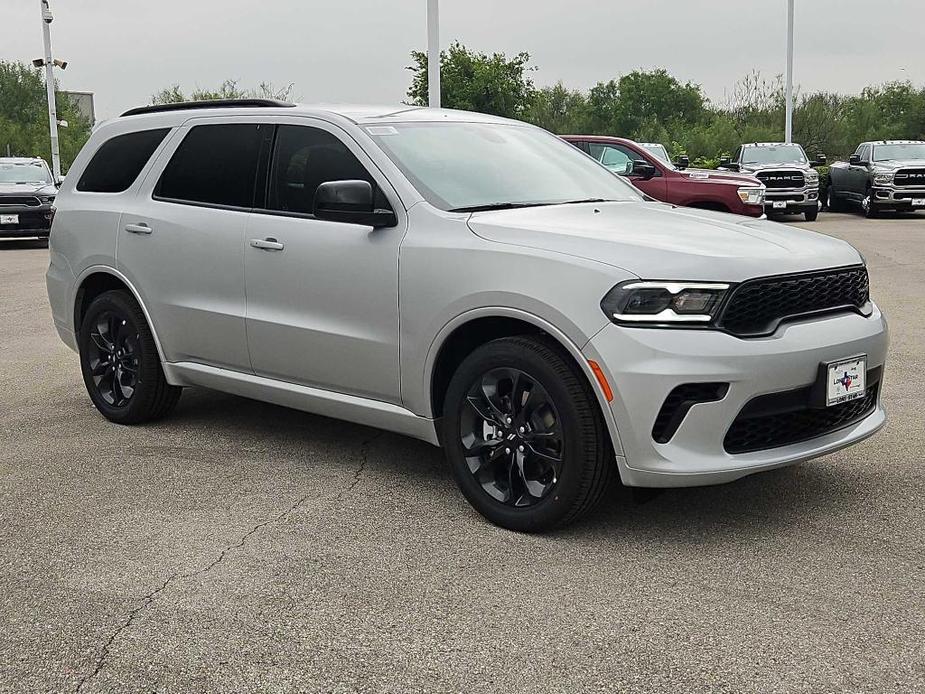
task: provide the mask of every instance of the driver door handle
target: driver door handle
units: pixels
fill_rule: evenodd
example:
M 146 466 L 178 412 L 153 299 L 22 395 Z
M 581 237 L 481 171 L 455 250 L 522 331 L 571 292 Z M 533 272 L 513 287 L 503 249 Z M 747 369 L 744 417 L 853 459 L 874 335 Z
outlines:
M 265 239 L 250 239 L 250 246 L 256 248 L 268 251 L 282 251 L 285 247 L 283 243 L 278 241 L 275 238 L 269 237 Z
M 125 225 L 125 231 L 136 234 L 141 234 L 148 235 L 152 233 L 152 228 L 144 223 L 131 223 Z

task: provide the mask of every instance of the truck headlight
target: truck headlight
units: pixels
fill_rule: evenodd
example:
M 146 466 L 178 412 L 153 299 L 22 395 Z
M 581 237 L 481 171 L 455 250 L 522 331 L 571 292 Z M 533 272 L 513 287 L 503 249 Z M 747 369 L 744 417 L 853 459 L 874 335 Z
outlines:
M 879 172 L 874 174 L 873 181 L 875 185 L 892 185 L 894 176 L 893 172 Z
M 617 285 L 607 293 L 601 302 L 601 308 L 611 321 L 618 324 L 638 325 L 643 324 L 680 324 L 707 325 L 716 317 L 729 288 L 729 284 L 713 283 L 647 281 L 631 280 Z
M 43 204 L 54 203 L 56 195 L 41 195 L 39 196 L 40 200 Z
M 805 172 L 805 182 L 808 184 L 818 184 L 819 180 L 819 175 L 817 171 L 813 170 L 809 170 Z
M 738 194 L 743 203 L 754 205 L 761 205 L 764 203 L 765 193 L 765 187 L 740 187 L 738 190 Z

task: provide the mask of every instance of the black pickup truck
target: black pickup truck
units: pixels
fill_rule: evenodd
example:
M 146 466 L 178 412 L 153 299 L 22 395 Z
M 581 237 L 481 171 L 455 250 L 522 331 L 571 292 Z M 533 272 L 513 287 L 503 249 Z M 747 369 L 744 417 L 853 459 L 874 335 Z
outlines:
M 831 164 L 830 175 L 828 206 L 831 211 L 842 211 L 850 205 L 858 205 L 867 217 L 873 217 L 881 210 L 913 211 L 925 208 L 925 141 L 877 141 L 861 143 L 847 162 L 839 161 Z
M 47 164 L 41 159 L 36 158 L 9 157 L 0 159 L 0 238 L 27 237 L 48 238 L 53 215 L 52 206 L 58 190 Z

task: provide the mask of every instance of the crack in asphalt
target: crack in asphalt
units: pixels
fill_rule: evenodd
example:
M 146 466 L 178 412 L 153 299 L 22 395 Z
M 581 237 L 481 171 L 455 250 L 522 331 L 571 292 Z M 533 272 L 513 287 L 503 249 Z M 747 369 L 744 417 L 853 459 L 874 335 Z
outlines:
M 159 587 L 143 596 L 140 604 L 129 612 L 127 618 L 109 637 L 102 648 L 93 671 L 81 678 L 75 690 L 76 694 L 81 692 L 86 684 L 100 673 L 110 652 L 110 647 L 121 634 L 131 626 L 136 617 L 152 603 L 158 594 L 165 590 L 173 581 L 190 578 L 207 573 L 222 562 L 229 553 L 244 546 L 248 539 L 261 529 L 269 525 L 279 522 L 297 510 L 312 494 L 306 494 L 278 515 L 255 525 L 236 542 L 222 550 L 216 559 L 204 567 L 187 573 L 174 573 L 168 576 Z M 360 449 L 360 463 L 354 473 L 352 481 L 333 498 L 334 503 L 340 501 L 358 485 L 368 463 L 371 444 L 386 432 L 380 431 L 362 442 Z

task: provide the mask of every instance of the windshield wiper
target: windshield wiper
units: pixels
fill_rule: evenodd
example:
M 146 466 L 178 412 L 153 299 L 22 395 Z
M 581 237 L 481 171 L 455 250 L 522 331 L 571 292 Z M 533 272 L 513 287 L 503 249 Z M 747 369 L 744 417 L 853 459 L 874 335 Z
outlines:
M 609 202 L 613 202 L 618 201 L 613 199 L 595 198 L 587 198 L 585 199 L 580 199 L 564 201 L 556 204 L 561 204 L 565 205 L 570 204 L 595 203 Z
M 467 206 L 448 209 L 449 212 L 473 212 L 497 210 L 514 209 L 549 205 L 554 203 L 542 202 L 499 202 L 480 205 Z

